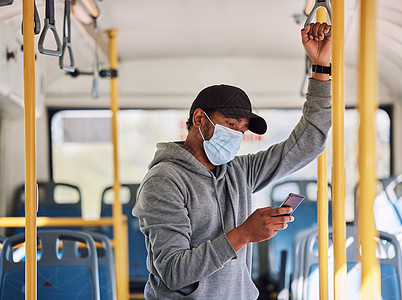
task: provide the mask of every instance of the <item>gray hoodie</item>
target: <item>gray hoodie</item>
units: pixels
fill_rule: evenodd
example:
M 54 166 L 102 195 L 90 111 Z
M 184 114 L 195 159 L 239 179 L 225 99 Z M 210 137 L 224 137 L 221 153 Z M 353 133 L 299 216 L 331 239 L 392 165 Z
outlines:
M 330 83 L 310 79 L 306 102 L 303 107 L 303 115 L 287 140 L 274 145 L 263 151 L 253 154 L 238 156 L 232 161 L 216 168 L 215 174 L 205 167 L 191 154 L 182 147 L 182 143 L 158 143 L 156 154 L 140 187 L 137 202 L 132 213 L 139 218 L 141 230 L 145 236 L 148 253 L 147 266 L 150 272 L 150 276 L 145 288 L 145 299 L 257 299 L 258 291 L 251 279 L 251 269 L 252 247 L 248 244 L 236 253 L 225 234 L 243 223 L 252 212 L 252 194 L 273 182 L 305 166 L 323 151 L 331 124 Z

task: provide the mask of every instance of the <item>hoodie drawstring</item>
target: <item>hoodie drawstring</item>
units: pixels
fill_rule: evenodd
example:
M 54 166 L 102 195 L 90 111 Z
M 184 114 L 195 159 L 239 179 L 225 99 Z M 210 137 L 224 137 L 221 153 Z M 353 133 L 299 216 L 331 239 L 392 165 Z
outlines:
M 229 185 L 227 181 L 225 179 L 225 186 L 227 194 L 226 199 L 225 198 L 226 204 L 228 201 L 231 207 L 234 223 L 234 227 L 235 229 L 238 225 L 237 224 L 237 212 L 232 198 L 229 189 Z M 221 222 L 222 232 L 225 233 L 226 233 L 225 228 L 224 216 L 220 201 L 219 201 L 218 197 L 218 193 L 217 188 L 216 181 L 217 180 L 213 179 L 214 181 L 215 191 L 217 198 L 216 197 L 219 213 Z
M 234 204 L 231 194 L 229 190 L 229 185 L 227 180 L 225 180 L 225 184 L 227 192 L 226 202 L 227 201 L 229 201 L 230 205 L 231 205 L 232 209 L 234 223 L 234 227 L 235 229 L 238 225 L 237 224 L 237 217 L 238 213 Z

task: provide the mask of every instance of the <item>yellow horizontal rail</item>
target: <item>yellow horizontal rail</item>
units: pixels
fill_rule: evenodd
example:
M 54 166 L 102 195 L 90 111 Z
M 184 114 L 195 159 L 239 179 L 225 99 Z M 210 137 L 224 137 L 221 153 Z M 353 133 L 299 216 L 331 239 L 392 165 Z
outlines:
M 113 218 L 111 217 L 102 218 L 95 220 L 88 220 L 76 217 L 68 218 L 44 217 L 37 217 L 37 227 L 65 226 L 69 227 L 78 226 L 88 227 L 93 226 L 113 226 Z M 25 227 L 25 217 L 0 217 L 0 227 Z M 124 214 L 121 218 L 127 218 Z

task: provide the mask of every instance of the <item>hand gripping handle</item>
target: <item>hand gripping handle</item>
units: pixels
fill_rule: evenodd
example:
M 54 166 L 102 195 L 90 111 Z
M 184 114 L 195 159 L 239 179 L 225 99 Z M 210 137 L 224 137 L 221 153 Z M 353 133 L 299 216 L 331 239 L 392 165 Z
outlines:
M 331 5 L 330 0 L 317 0 L 312 10 L 308 16 L 305 22 L 304 27 L 305 28 L 311 23 L 312 23 L 313 18 L 316 14 L 316 11 L 319 9 L 317 8 L 323 7 L 325 8 L 329 16 L 330 22 L 331 20 Z M 326 36 L 330 36 L 331 34 L 331 30 L 329 30 L 329 32 L 324 35 Z

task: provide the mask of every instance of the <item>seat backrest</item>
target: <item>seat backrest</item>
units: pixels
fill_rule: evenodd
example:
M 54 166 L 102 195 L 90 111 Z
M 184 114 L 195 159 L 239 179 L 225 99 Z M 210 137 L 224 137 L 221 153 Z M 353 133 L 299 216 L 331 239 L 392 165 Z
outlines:
M 382 299 L 401 299 L 402 295 L 402 267 L 401 263 L 402 255 L 400 244 L 397 239 L 395 235 L 385 232 L 380 232 L 378 241 L 379 247 L 378 255 L 380 259 L 381 265 L 381 284 L 382 292 L 381 290 Z
M 294 180 L 281 182 L 273 186 L 271 192 L 272 207 L 278 207 L 289 193 L 292 192 L 298 194 L 304 195 L 305 199 L 292 215 L 294 216 L 295 220 L 294 222 L 288 224 L 288 229 L 281 231 L 273 238 L 268 241 L 269 268 L 271 274 L 278 274 L 281 267 L 281 251 L 287 251 L 286 274 L 293 274 L 294 258 L 293 259 L 294 247 L 294 240 L 297 234 L 302 231 L 317 226 L 317 201 L 316 197 L 317 193 L 317 180 L 302 180 L 292 181 Z M 331 226 L 332 220 L 332 205 L 329 203 L 328 207 L 329 211 L 329 223 Z M 331 186 L 328 185 L 329 191 Z
M 389 232 L 393 232 L 395 228 L 398 228 L 402 226 L 402 200 L 401 195 L 399 195 L 401 201 L 398 200 L 397 192 L 402 193 L 402 183 L 398 186 L 398 176 L 394 177 L 382 178 L 377 180 L 376 189 L 376 196 L 373 205 L 375 222 L 377 230 L 382 231 Z M 355 199 L 358 199 L 359 193 L 359 188 L 358 183 L 355 188 Z M 357 209 L 358 201 L 356 201 L 355 210 L 355 216 Z M 402 174 L 399 179 L 402 180 Z M 399 209 L 398 205 L 401 206 Z
M 380 232 L 378 241 L 377 254 L 380 260 L 381 270 L 381 289 L 382 299 L 400 299 L 402 283 L 402 272 L 400 263 L 402 256 L 400 246 L 395 236 L 384 232 Z M 298 240 L 304 248 L 303 255 L 296 256 L 296 264 L 300 264 L 304 267 L 297 277 L 302 280 L 303 284 L 292 285 L 292 293 L 295 299 L 319 299 L 318 243 L 318 232 L 311 231 L 304 237 L 304 241 Z M 354 226 L 347 226 L 346 237 L 347 273 L 347 299 L 358 299 L 361 285 L 361 265 L 358 261 L 357 250 L 357 240 Z M 333 248 L 331 243 L 332 237 L 332 230 L 330 230 L 328 258 L 329 299 L 333 299 L 333 283 L 334 265 Z
M 140 231 L 138 218 L 134 217 L 132 214 L 132 210 L 136 201 L 139 184 L 129 184 L 125 183 L 121 185 L 120 194 L 122 205 L 123 214 L 127 216 L 129 251 L 129 267 L 130 287 L 134 290 L 141 290 L 144 286 L 148 278 L 149 272 L 147 269 L 146 264 L 147 252 L 145 244 L 145 237 Z M 113 189 L 110 185 L 102 192 L 102 200 L 101 217 L 108 217 L 112 216 L 112 205 L 114 197 Z M 102 227 L 100 231 L 111 239 L 113 239 L 113 232 L 111 227 Z
M 82 217 L 81 204 L 81 191 L 77 186 L 66 183 L 58 183 L 51 181 L 38 181 L 37 190 L 38 188 L 38 216 L 61 217 Z M 25 185 L 21 184 L 16 190 L 14 198 L 14 216 L 25 216 Z M 24 228 L 18 228 L 8 233 L 10 236 L 24 231 Z M 55 228 L 46 227 L 45 230 L 51 230 Z M 81 228 L 76 228 L 69 227 L 68 229 L 79 229 Z
M 300 241 L 304 248 L 302 257 L 296 257 L 295 264 L 299 264 L 302 259 L 303 268 L 300 277 L 302 280 L 302 285 L 297 286 L 302 290 L 292 291 L 298 296 L 294 299 L 317 299 L 314 297 L 319 297 L 319 291 L 314 285 L 319 286 L 318 259 L 318 231 L 315 230 L 306 235 L 304 241 Z M 355 230 L 353 226 L 347 226 L 346 231 L 346 253 L 348 261 L 347 267 L 348 279 L 347 294 L 355 294 L 358 284 L 355 280 L 351 280 L 350 276 L 354 274 L 352 270 L 360 270 L 351 262 L 356 262 L 355 243 L 356 243 L 355 234 Z M 329 299 L 333 299 L 333 285 L 331 284 L 333 281 L 333 262 L 334 258 L 332 240 L 332 228 L 329 228 L 328 247 L 328 277 L 329 283 L 328 287 Z
M 110 242 L 109 238 L 102 234 L 93 232 L 88 232 L 94 240 L 97 252 L 98 260 L 98 272 L 99 276 L 100 296 L 102 300 L 117 300 L 116 287 L 115 269 L 114 260 L 114 256 L 113 249 Z
M 37 277 L 37 289 L 38 299 L 56 299 L 60 300 L 75 299 L 100 299 L 99 289 L 98 266 L 98 261 L 94 241 L 91 236 L 83 232 L 59 230 L 46 231 L 38 232 Z M 25 238 L 24 234 L 20 234 L 7 238 L 1 252 L 0 299 L 23 299 L 25 292 L 25 248 L 24 246 Z M 86 255 L 81 256 L 77 245 L 86 246 Z
M 67 208 L 71 207 L 73 214 L 77 211 L 81 212 L 81 192 L 78 186 L 67 183 L 48 181 L 38 181 L 38 193 L 39 203 L 45 206 L 60 205 L 66 205 Z M 15 195 L 15 200 L 20 204 L 24 204 L 25 200 L 25 185 L 23 184 L 17 188 Z M 69 210 L 67 213 L 72 214 Z
M 0 237 L 0 252 L 3 246 L 4 240 L 5 242 L 5 237 L 1 236 Z M 0 269 L 1 267 L 1 259 L 0 261 Z
M 313 234 L 318 230 L 316 226 L 312 228 L 306 229 L 297 233 L 294 239 L 293 244 L 293 257 L 295 258 L 294 263 L 294 269 L 291 283 L 292 299 L 301 299 L 301 292 L 303 291 L 304 277 L 303 273 L 305 261 L 306 260 L 297 258 L 304 258 L 306 249 L 305 243 L 306 244 L 307 237 Z
M 380 179 L 381 184 L 382 182 L 383 188 L 389 200 L 394 206 L 399 215 L 402 224 L 402 174 L 399 174 L 399 175 L 387 178 Z
M 397 208 L 389 199 L 384 189 L 383 191 L 379 192 L 376 197 L 374 201 L 373 207 L 374 211 L 375 222 L 377 230 L 388 232 L 392 232 L 396 228 L 402 227 L 402 220 Z

